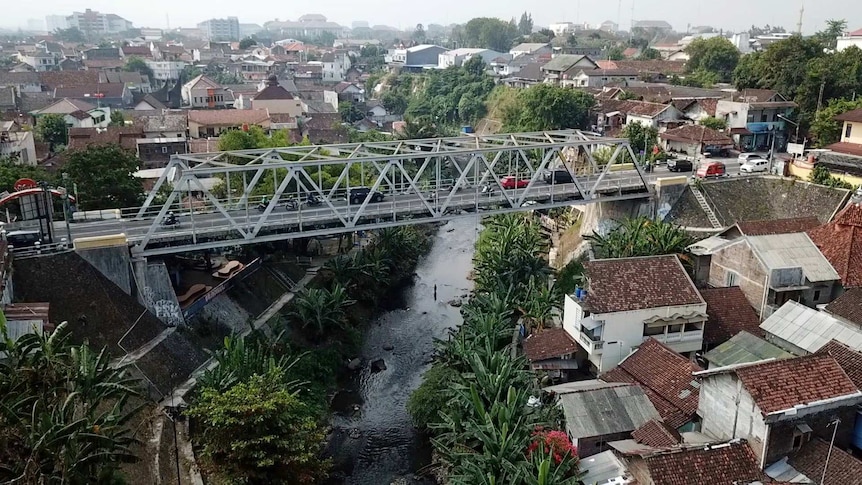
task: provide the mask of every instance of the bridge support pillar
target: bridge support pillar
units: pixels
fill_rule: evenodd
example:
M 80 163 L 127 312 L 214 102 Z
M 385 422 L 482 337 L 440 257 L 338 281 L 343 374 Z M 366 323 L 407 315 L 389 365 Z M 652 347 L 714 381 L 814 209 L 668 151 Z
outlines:
M 139 302 L 166 324 L 172 326 L 180 325 L 185 323 L 182 312 L 175 293 L 170 275 L 163 261 L 149 262 L 145 257 L 137 255 L 132 260 L 132 264 L 136 289 L 136 295 Z

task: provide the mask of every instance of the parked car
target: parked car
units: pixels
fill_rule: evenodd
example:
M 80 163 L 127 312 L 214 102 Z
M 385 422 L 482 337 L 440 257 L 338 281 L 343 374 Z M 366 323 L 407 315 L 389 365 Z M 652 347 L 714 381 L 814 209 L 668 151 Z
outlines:
M 667 163 L 667 167 L 670 172 L 689 172 L 693 170 L 693 165 L 691 161 L 683 159 L 670 159 Z
M 373 191 L 367 187 L 350 188 L 348 199 L 350 204 L 361 204 L 366 199 L 370 197 L 370 202 L 374 203 L 383 201 L 384 196 L 381 192 Z
M 740 166 L 740 172 L 744 173 L 767 172 L 769 167 L 769 163 L 767 160 L 760 158 L 751 158 L 746 161 Z
M 37 230 L 21 230 L 17 231 L 11 231 L 6 234 L 6 239 L 9 245 L 16 248 L 31 247 L 43 242 L 42 233 Z
M 712 157 L 726 157 L 729 155 L 729 151 L 727 148 L 718 146 L 707 146 L 704 151 L 704 153 Z
M 561 168 L 556 170 L 549 170 L 544 173 L 544 181 L 549 184 L 565 184 L 574 182 L 573 178 L 570 172 Z
M 751 152 L 745 152 L 747 153 L 742 153 L 738 156 L 738 160 L 740 163 L 744 163 L 748 161 L 749 159 L 758 158 L 762 158 L 759 154 Z
M 699 167 L 694 177 L 701 178 L 721 177 L 726 175 L 726 168 L 724 164 L 720 162 L 706 162 Z
M 529 185 L 529 181 L 512 176 L 506 176 L 501 179 L 501 184 L 502 188 L 506 189 L 525 188 Z

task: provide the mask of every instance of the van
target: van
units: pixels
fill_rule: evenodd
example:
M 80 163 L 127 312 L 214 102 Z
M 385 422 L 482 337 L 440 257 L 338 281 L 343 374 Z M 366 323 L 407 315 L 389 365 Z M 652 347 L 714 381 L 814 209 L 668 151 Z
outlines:
M 36 242 L 42 243 L 42 235 L 40 231 L 29 230 L 21 230 L 19 231 L 11 231 L 6 234 L 6 239 L 9 245 L 15 248 L 30 247 L 35 246 Z
M 708 162 L 700 166 L 696 172 L 695 177 L 700 178 L 722 177 L 726 175 L 726 169 L 724 164 L 720 162 Z
M 574 182 L 573 178 L 571 174 L 568 170 L 562 169 L 557 169 L 555 170 L 549 170 L 544 173 L 544 181 L 548 184 L 566 184 Z
M 744 173 L 767 172 L 769 167 L 769 163 L 767 160 L 758 158 L 753 158 L 748 160 L 740 166 L 740 172 Z

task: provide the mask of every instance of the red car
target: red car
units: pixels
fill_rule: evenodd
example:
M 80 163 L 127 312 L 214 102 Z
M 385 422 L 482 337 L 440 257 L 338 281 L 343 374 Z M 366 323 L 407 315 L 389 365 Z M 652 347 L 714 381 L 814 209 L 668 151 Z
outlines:
M 518 179 L 513 176 L 506 176 L 501 179 L 501 186 L 505 189 L 515 189 L 526 188 L 529 184 L 529 180 Z

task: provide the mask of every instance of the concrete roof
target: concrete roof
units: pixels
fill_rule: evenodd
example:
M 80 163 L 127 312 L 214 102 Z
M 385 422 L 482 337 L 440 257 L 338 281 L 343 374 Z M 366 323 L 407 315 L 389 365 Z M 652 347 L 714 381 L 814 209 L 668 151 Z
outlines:
M 565 415 L 567 431 L 574 438 L 586 438 L 633 431 L 651 419 L 660 419 L 658 412 L 640 387 L 636 385 L 618 386 L 561 394 L 558 403 Z
M 809 308 L 793 301 L 788 301 L 760 325 L 763 330 L 810 353 L 816 352 L 832 339 L 836 340 L 855 350 L 862 350 L 862 328 L 841 321 L 824 312 Z
M 583 458 L 579 462 L 579 467 L 582 473 L 578 478 L 580 482 L 588 484 L 601 484 L 612 483 L 621 485 L 632 482 L 631 476 L 621 461 L 615 456 L 613 451 L 609 450 L 598 454 Z
M 720 367 L 736 364 L 754 362 L 774 358 L 789 358 L 794 356 L 774 345 L 745 331 L 741 331 L 729 340 L 708 352 L 704 356 L 711 366 Z
M 776 235 L 752 236 L 747 237 L 752 249 L 758 256 L 766 267 L 770 270 L 801 267 L 805 277 L 809 282 L 832 281 L 840 280 L 840 276 L 806 233 L 792 233 Z

